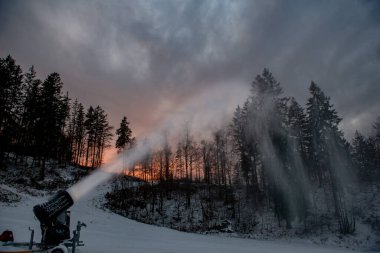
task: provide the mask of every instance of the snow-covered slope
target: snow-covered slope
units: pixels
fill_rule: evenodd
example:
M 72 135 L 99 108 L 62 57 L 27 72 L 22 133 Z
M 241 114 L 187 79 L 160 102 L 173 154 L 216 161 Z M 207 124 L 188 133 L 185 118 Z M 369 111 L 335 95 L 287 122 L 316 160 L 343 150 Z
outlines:
M 81 237 L 85 243 L 84 247 L 80 248 L 79 252 L 86 253 L 107 253 L 136 253 L 140 252 L 149 253 L 167 253 L 208 252 L 223 253 L 254 252 L 267 253 L 276 252 L 287 253 L 308 252 L 312 253 L 321 252 L 354 252 L 351 250 L 346 250 L 341 248 L 325 247 L 318 246 L 311 243 L 300 242 L 294 243 L 279 241 L 260 241 L 249 239 L 243 239 L 212 235 L 203 235 L 180 232 L 165 228 L 143 224 L 120 216 L 109 211 L 101 208 L 102 197 L 107 189 L 106 186 L 98 186 L 96 190 L 86 196 L 76 203 L 71 210 L 71 222 L 73 230 L 77 220 L 83 221 L 87 224 L 87 228 L 82 229 Z M 40 240 L 39 224 L 34 216 L 32 210 L 33 206 L 46 201 L 47 197 L 36 197 L 23 194 L 20 202 L 11 204 L 0 203 L 0 232 L 4 230 L 9 229 L 13 231 L 16 241 L 28 241 L 30 233 L 28 227 L 35 229 L 36 233 L 35 242 Z M 5 188 L 9 191 L 17 191 L 4 185 L 0 185 L 1 188 Z

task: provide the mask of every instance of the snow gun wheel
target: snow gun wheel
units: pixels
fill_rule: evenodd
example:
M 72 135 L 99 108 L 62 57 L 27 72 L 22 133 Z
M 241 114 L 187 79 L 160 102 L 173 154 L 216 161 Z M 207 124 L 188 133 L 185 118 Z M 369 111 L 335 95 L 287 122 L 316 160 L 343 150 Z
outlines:
M 68 253 L 68 251 L 67 247 L 63 246 L 59 245 L 61 246 L 58 246 L 52 249 L 53 250 L 49 253 Z

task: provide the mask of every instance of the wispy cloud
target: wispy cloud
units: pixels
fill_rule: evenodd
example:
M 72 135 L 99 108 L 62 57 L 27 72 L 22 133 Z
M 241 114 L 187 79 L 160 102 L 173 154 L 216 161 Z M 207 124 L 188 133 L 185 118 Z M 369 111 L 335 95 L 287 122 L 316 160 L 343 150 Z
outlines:
M 344 120 L 342 126 L 349 137 L 356 128 L 368 129 L 376 114 L 380 114 L 380 21 L 377 14 L 380 6 L 377 1 L 228 1 L 35 1 L 0 1 L 0 55 L 12 54 L 25 69 L 34 63 L 41 77 L 53 71 L 61 73 L 67 89 L 76 97 L 88 104 L 100 104 L 109 112 L 112 123 L 116 126 L 124 113 L 129 117 L 135 132 L 142 134 L 182 103 L 192 102 L 212 108 L 208 100 L 218 104 L 217 108 L 232 107 L 247 98 L 250 83 L 263 67 L 268 67 L 282 84 L 285 94 L 295 96 L 302 104 L 306 100 L 308 87 L 311 80 L 317 82 L 331 98 Z M 226 104 L 219 99 L 227 88 L 233 94 Z M 210 89 L 214 91 L 206 97 L 200 94 Z

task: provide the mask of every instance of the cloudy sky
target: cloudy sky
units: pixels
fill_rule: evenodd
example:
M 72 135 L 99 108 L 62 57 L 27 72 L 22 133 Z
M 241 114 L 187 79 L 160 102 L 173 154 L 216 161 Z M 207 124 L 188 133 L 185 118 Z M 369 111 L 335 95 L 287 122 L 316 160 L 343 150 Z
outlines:
M 116 128 L 124 114 L 128 117 L 135 135 L 141 136 L 171 115 L 182 115 L 183 119 L 190 118 L 196 127 L 211 129 L 228 118 L 236 107 L 247 98 L 251 81 L 267 66 L 280 82 L 286 95 L 293 96 L 304 105 L 308 96 L 308 87 L 312 79 L 329 95 L 338 112 L 344 119 L 341 126 L 349 139 L 355 129 L 360 129 L 365 133 L 369 133 L 372 121 L 380 112 L 380 2 L 365 0 L 306 1 L 302 0 L 244 0 L 142 1 L 30 1 L 0 0 L 0 58 L 11 54 L 25 71 L 33 64 L 42 80 L 51 72 L 60 72 L 64 83 L 64 89 L 69 91 L 71 97 L 77 98 L 86 105 L 101 105 L 108 113 L 111 122 Z

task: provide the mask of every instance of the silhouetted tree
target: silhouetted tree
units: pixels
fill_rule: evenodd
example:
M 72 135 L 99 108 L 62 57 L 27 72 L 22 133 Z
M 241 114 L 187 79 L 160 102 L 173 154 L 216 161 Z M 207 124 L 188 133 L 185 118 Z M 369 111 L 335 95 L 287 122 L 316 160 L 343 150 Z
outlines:
M 47 158 L 59 158 L 58 150 L 60 152 L 61 145 L 64 141 L 65 138 L 64 131 L 65 124 L 68 116 L 68 97 L 61 94 L 63 84 L 58 73 L 51 73 L 42 84 L 40 98 L 40 102 L 38 119 L 36 123 L 35 135 L 36 141 L 36 146 L 39 158 L 42 160 L 42 165 L 40 168 L 40 177 L 44 178 L 45 163 Z
M 329 151 L 327 147 L 329 145 L 329 141 L 335 141 L 335 137 L 342 138 L 342 133 L 338 129 L 338 125 L 342 119 L 337 116 L 337 112 L 332 107 L 330 103 L 330 98 L 326 96 L 322 90 L 313 82 L 312 82 L 309 89 L 311 96 L 308 100 L 307 105 L 307 120 L 308 124 L 307 147 L 311 171 L 311 176 L 319 183 L 320 187 L 326 179 L 329 166 Z
M 22 88 L 23 83 L 22 81 L 23 77 L 21 67 L 15 63 L 15 60 L 9 55 L 4 59 L 0 57 L 0 144 L 0 167 L 2 167 L 5 151 L 9 151 L 12 143 L 15 139 L 14 137 L 19 130 L 20 112 L 20 106 L 22 102 Z
M 86 114 L 86 118 L 84 124 L 86 132 L 86 136 L 87 142 L 85 161 L 85 165 L 93 168 L 97 167 L 101 165 L 104 151 L 105 148 L 109 147 L 109 143 L 112 137 L 112 133 L 111 132 L 112 128 L 109 124 L 107 119 L 107 115 L 99 105 L 94 109 L 91 105 Z
M 82 104 L 75 100 L 72 106 L 71 111 L 71 116 L 67 134 L 70 141 L 70 147 L 71 157 L 70 161 L 74 164 L 78 165 L 82 165 L 83 161 L 83 157 L 85 152 L 84 150 L 85 146 L 85 117 L 84 108 Z
M 116 131 L 117 138 L 115 146 L 118 150 L 118 152 L 122 152 L 126 147 L 129 144 L 133 141 L 132 135 L 132 131 L 129 126 L 129 122 L 127 121 L 127 117 L 124 116 L 120 124 L 120 126 Z
M 340 231 L 345 234 L 352 233 L 355 229 L 355 223 L 352 216 L 349 215 L 349 211 L 345 201 L 344 188 L 346 183 L 343 179 L 343 174 L 346 178 L 351 173 L 350 168 L 352 166 L 348 150 L 348 144 L 338 126 L 341 120 L 338 116 L 336 111 L 330 103 L 330 98 L 326 96 L 319 86 L 312 82 L 309 89 L 311 94 L 307 104 L 308 138 L 309 165 L 312 169 L 312 172 L 321 187 L 330 185 L 334 201 L 335 212 L 337 216 L 340 227 Z
M 40 104 L 41 92 L 41 86 L 42 82 L 36 78 L 36 73 L 33 66 L 29 70 L 29 72 L 25 74 L 25 98 L 23 107 L 24 107 L 22 118 L 23 136 L 21 142 L 23 146 L 24 150 L 23 149 L 24 154 L 30 155 L 34 157 L 36 156 L 36 138 L 35 134 L 39 130 L 36 128 L 40 112 L 41 102 Z

